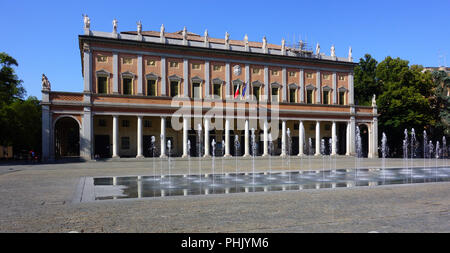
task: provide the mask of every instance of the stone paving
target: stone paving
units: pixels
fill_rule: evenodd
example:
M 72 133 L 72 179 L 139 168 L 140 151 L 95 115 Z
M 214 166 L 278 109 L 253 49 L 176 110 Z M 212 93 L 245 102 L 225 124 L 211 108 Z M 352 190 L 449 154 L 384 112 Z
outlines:
M 450 232 L 450 182 L 351 188 L 239 194 L 136 199 L 82 203 L 73 202 L 76 193 L 76 189 L 81 177 L 95 176 L 148 175 L 153 173 L 153 160 L 122 159 L 79 163 L 62 163 L 35 165 L 16 165 L 0 164 L 0 232 L 67 232 L 71 231 L 86 232 L 365 232 L 375 231 L 382 232 Z M 324 168 L 350 168 L 357 164 L 361 167 L 381 167 L 381 159 L 359 159 L 338 157 L 336 161 L 320 158 L 301 159 L 296 157 L 291 159 L 291 169 L 315 170 Z M 450 166 L 450 160 L 418 160 L 408 162 L 408 166 Z M 184 174 L 188 172 L 188 159 L 175 159 L 173 173 Z M 286 159 L 272 158 L 272 170 L 287 170 Z M 265 171 L 269 169 L 269 159 L 257 158 L 255 163 L 257 171 Z M 235 158 L 224 159 L 224 171 L 235 172 Z M 399 167 L 407 165 L 402 159 L 388 159 L 385 163 L 387 167 Z M 252 160 L 239 158 L 240 171 L 251 170 Z M 212 159 L 202 159 L 202 173 L 208 173 L 207 167 L 211 167 Z M 191 162 L 192 172 L 197 172 L 198 168 L 197 160 L 193 158 Z M 221 168 L 222 159 L 215 159 L 217 165 Z M 160 160 L 156 159 L 154 164 L 159 165 Z M 163 168 L 167 167 L 164 161 Z

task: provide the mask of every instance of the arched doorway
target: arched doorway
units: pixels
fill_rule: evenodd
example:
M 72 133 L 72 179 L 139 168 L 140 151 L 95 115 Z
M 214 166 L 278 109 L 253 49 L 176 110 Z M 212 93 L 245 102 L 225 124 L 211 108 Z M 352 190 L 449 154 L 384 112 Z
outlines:
M 78 123 L 74 118 L 70 117 L 64 117 L 57 119 L 54 127 L 55 145 L 55 158 L 72 157 L 80 157 L 80 137 L 79 133 L 80 131 L 80 127 Z
M 368 157 L 369 137 L 369 130 L 367 125 L 365 124 L 361 124 L 359 125 L 361 141 L 362 153 L 362 157 Z

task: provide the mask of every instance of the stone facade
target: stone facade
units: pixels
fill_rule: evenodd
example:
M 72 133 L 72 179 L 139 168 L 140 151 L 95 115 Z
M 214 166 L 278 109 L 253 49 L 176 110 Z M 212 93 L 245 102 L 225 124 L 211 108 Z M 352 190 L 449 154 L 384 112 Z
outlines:
M 155 145 L 160 156 L 168 155 L 167 140 L 171 140 L 170 156 L 187 156 L 187 139 L 196 147 L 196 133 L 199 123 L 202 129 L 205 156 L 211 155 L 210 142 L 214 139 L 218 144 L 225 138 L 225 156 L 232 156 L 235 134 L 241 141 L 241 155 L 249 155 L 250 129 L 255 129 L 259 155 L 268 155 L 268 136 L 279 131 L 273 138 L 275 155 L 287 155 L 287 131 L 295 144 L 289 155 L 306 155 L 308 150 L 314 149 L 314 154 L 320 155 L 320 139 L 331 138 L 329 153 L 355 155 L 355 126 L 360 124 L 367 126 L 368 141 L 367 156 L 378 157 L 377 134 L 377 116 L 376 105 L 372 107 L 354 106 L 353 101 L 353 69 L 355 65 L 350 57 L 346 58 L 316 55 L 309 51 L 283 47 L 267 43 L 264 49 L 262 43 L 217 39 L 184 32 L 169 33 L 153 31 L 112 33 L 92 31 L 85 27 L 85 34 L 79 36 L 79 41 L 84 81 L 84 89 L 82 93 L 52 91 L 49 87 L 42 90 L 43 138 L 43 160 L 53 159 L 57 156 L 64 156 L 64 152 L 54 150 L 61 141 L 54 138 L 61 118 L 71 118 L 78 132 L 80 156 L 89 160 L 101 155 L 105 157 L 141 157 L 154 155 L 148 150 L 151 137 L 155 138 Z M 189 105 L 189 113 L 176 120 L 172 116 L 182 109 L 180 104 Z M 240 88 L 239 96 L 234 98 L 238 84 Z M 235 72 L 234 68 L 240 68 L 240 73 Z M 309 146 L 309 138 L 315 141 Z

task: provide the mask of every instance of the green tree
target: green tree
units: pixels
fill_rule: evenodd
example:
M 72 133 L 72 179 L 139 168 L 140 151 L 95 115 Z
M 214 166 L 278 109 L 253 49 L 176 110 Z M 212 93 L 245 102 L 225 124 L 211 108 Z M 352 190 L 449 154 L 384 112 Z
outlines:
M 364 58 L 360 58 L 359 64 L 355 67 L 354 72 L 354 84 L 355 98 L 356 104 L 361 105 L 370 105 L 373 94 L 378 96 L 381 91 L 376 78 L 376 71 L 378 62 L 369 54 L 365 54 Z
M 4 52 L 0 52 L 0 67 L 1 65 L 0 74 L 0 103 L 11 104 L 14 100 L 23 98 L 25 95 L 25 90 L 22 86 L 22 81 L 18 79 L 17 75 L 15 73 L 13 66 L 19 66 L 16 60 Z
M 34 150 L 40 152 L 41 146 L 41 110 L 40 101 L 35 97 L 30 97 L 24 99 L 26 92 L 22 86 L 22 82 L 17 76 L 13 67 L 18 65 L 17 61 L 12 57 L 4 53 L 0 53 L 0 65 L 1 63 L 0 75 L 0 145 L 9 146 L 13 146 L 14 152 L 16 154 L 23 151 Z
M 443 134 L 450 137 L 450 98 L 449 94 L 450 90 L 450 78 L 445 71 L 433 71 L 432 75 L 434 82 L 434 108 L 437 115 L 439 119 L 436 125 L 436 132 Z
M 427 129 L 436 124 L 436 119 L 433 115 L 431 104 L 429 97 L 432 92 L 433 82 L 430 74 L 422 72 L 422 67 L 417 65 L 409 66 L 409 62 L 398 58 L 394 59 L 388 56 L 383 61 L 379 63 L 376 69 L 376 76 L 382 92 L 377 100 L 378 112 L 380 113 L 379 122 L 379 128 L 381 132 L 385 132 L 390 139 L 391 149 L 395 154 L 393 156 L 400 156 L 404 129 L 410 131 L 413 127 L 416 131 L 417 136 L 421 136 L 424 129 Z

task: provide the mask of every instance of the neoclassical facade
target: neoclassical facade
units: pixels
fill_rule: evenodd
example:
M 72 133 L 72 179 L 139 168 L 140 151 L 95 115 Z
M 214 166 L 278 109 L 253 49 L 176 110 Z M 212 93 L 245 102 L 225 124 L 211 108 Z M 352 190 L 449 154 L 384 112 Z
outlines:
M 256 155 L 356 155 L 356 127 L 359 127 L 364 154 L 369 157 L 378 157 L 377 108 L 374 100 L 372 106 L 358 106 L 354 105 L 353 64 L 350 49 L 348 58 L 337 57 L 332 46 L 330 57 L 322 53 L 318 44 L 315 53 L 302 47 L 286 47 L 284 39 L 280 45 L 269 44 L 264 36 L 262 43 L 249 41 L 246 35 L 243 40 L 232 40 L 227 32 L 224 39 L 210 38 L 206 30 L 203 36 L 188 32 L 185 28 L 179 32 L 167 33 L 163 25 L 160 31 L 142 31 L 142 24 L 138 23 L 137 31 L 118 33 L 117 20 L 113 22 L 113 32 L 90 31 L 90 20 L 86 15 L 83 35 L 79 35 L 79 41 L 84 87 L 82 92 L 52 91 L 48 79 L 43 75 L 42 104 L 42 130 L 43 160 L 50 160 L 65 157 L 81 157 L 87 160 L 102 157 L 164 157 L 168 155 L 184 157 L 202 155 L 231 156 L 248 156 L 252 154 L 253 140 L 256 145 Z

